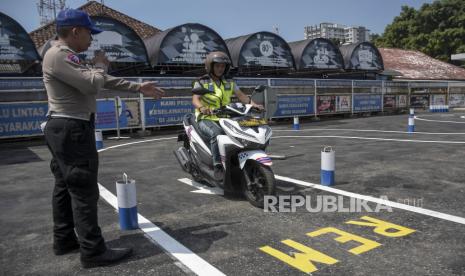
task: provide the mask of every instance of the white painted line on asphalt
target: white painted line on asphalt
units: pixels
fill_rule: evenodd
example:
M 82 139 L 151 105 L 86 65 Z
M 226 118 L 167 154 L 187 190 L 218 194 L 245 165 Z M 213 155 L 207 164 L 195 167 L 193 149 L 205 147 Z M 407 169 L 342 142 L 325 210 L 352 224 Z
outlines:
M 140 229 L 149 236 L 152 242 L 158 245 L 168 254 L 182 263 L 186 267 L 196 274 L 208 276 L 213 275 L 225 275 L 225 274 L 190 250 L 173 238 L 153 223 L 138 213 L 138 220 Z M 100 196 L 118 211 L 117 198 L 112 193 L 99 183 Z M 169 138 L 159 138 L 140 141 L 127 143 L 113 146 L 99 150 L 99 152 L 124 146 L 147 142 L 174 139 L 177 137 L 171 137 Z
M 318 184 L 303 181 L 283 176 L 275 175 L 275 178 L 284 181 L 292 183 L 299 185 L 321 190 L 345 196 L 364 200 L 392 207 L 425 215 L 465 225 L 465 218 L 447 214 L 427 209 L 422 208 L 399 203 L 383 199 L 370 196 L 363 195 L 342 190 Z
M 102 152 L 107 150 L 121 147 L 130 145 L 142 143 L 146 142 L 157 141 L 168 140 L 177 139 L 177 137 L 168 137 L 166 138 L 159 138 L 144 140 L 133 142 L 125 143 L 103 148 L 103 149 L 98 150 L 98 152 Z
M 330 136 L 332 135 L 315 136 L 291 135 L 293 136 L 278 136 L 272 137 L 272 139 L 287 138 L 331 138 L 352 139 L 367 140 L 384 141 L 405 142 L 424 143 L 428 143 L 449 144 L 465 144 L 465 141 L 443 141 L 425 140 L 403 139 L 397 139 L 385 138 L 365 137 L 343 136 Z
M 220 271 L 177 241 L 157 226 L 140 214 L 138 214 L 138 220 L 140 229 L 150 237 L 153 242 L 163 248 L 167 253 L 181 262 L 185 266 L 198 275 L 226 275 Z M 104 199 L 118 211 L 117 199 L 115 195 L 114 195 L 99 183 L 100 196 Z
M 415 116 L 416 121 L 417 120 L 424 121 L 433 122 L 450 123 L 465 124 L 465 122 L 452 121 L 440 120 L 434 120 L 421 118 L 417 116 Z
M 178 179 L 178 181 L 194 187 L 198 189 L 194 191 L 190 191 L 193 193 L 212 194 L 217 195 L 224 195 L 224 191 L 220 188 L 218 187 L 209 187 L 207 186 L 187 178 Z
M 296 132 L 316 131 L 340 131 L 361 132 L 369 132 L 390 133 L 395 133 L 412 135 L 412 132 L 400 131 L 376 130 L 370 130 L 350 129 L 333 129 L 321 128 L 319 129 L 305 129 L 297 130 L 299 131 L 289 129 L 285 130 L 277 129 L 273 129 L 273 132 L 291 132 L 298 133 Z M 414 132 L 413 134 L 437 135 L 465 135 L 465 133 L 441 133 L 421 132 Z
M 151 239 L 154 243 L 159 245 L 170 255 L 178 260 L 190 270 L 199 275 L 226 275 L 174 239 L 157 226 L 138 213 L 138 218 L 141 230 L 145 232 Z M 382 204 L 396 208 L 402 209 L 427 215 L 463 224 L 465 224 L 465 219 L 463 218 L 441 213 L 434 211 L 421 208 L 388 201 L 368 196 L 361 195 L 332 188 L 320 185 L 302 181 L 286 177 L 276 175 L 277 179 L 297 184 L 344 195 Z M 430 141 L 403 139 L 392 139 L 361 137 L 335 136 L 278 136 L 272 138 L 338 138 L 351 139 L 374 140 L 390 141 L 411 142 L 435 143 L 456 144 L 465 144 L 465 142 L 443 141 Z M 115 196 L 103 186 L 99 182 L 100 195 L 104 199 L 118 211 L 117 201 Z M 165 138 L 158 138 L 126 143 L 108 147 L 97 151 L 102 152 L 107 150 L 121 147 L 136 144 L 154 141 L 159 141 L 176 139 L 178 137 L 169 137 Z

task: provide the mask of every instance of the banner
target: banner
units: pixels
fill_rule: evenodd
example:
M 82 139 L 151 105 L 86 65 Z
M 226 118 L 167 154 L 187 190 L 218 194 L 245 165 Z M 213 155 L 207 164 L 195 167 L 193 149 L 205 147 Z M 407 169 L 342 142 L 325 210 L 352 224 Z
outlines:
M 146 126 L 154 126 L 173 125 L 177 125 L 182 124 L 183 117 L 188 113 L 194 113 L 194 108 L 192 104 L 192 97 L 177 97 L 175 98 L 164 98 L 159 100 L 149 99 L 145 99 L 145 110 Z
M 449 97 L 449 106 L 452 107 L 465 107 L 465 94 L 450 94 Z
M 241 48 L 239 60 L 239 66 L 276 67 L 293 67 L 294 63 L 292 54 L 288 45 L 283 39 L 278 36 L 271 33 L 262 32 L 255 34 L 247 40 Z
M 39 103 L 0 103 L 0 138 L 40 135 L 42 134 L 42 132 L 39 125 L 46 120 L 46 116 L 48 109 L 47 102 L 43 102 Z
M 360 94 L 357 95 L 354 95 L 354 112 L 377 111 L 381 111 L 381 95 Z
M 432 98 L 431 105 L 446 105 L 446 95 L 442 94 L 435 94 L 431 95 Z
M 93 35 L 93 39 L 89 48 L 87 51 L 78 55 L 84 60 L 89 60 L 93 59 L 96 50 L 101 50 L 105 51 L 105 54 L 110 62 L 133 62 L 144 63 L 148 62 L 148 59 L 145 47 L 143 42 L 140 38 L 134 31 L 124 24 L 118 21 L 108 17 L 94 17 L 93 15 L 92 20 L 99 29 L 104 30 L 100 34 Z
M 367 70 L 383 70 L 383 62 L 381 56 L 375 47 L 369 43 L 362 43 L 356 47 L 351 55 L 350 62 L 352 66 L 352 69 Z
M 429 106 L 429 95 L 411 95 L 410 100 L 410 107 L 423 108 L 425 108 Z
M 277 87 L 281 87 L 298 86 L 309 87 L 313 88 L 315 85 L 315 81 L 311 79 L 271 79 L 270 82 L 271 86 Z
M 207 54 L 214 51 L 229 52 L 223 40 L 217 33 L 205 26 L 198 24 L 185 24 L 170 31 L 163 39 L 159 52 L 160 54 L 158 63 L 163 64 L 203 64 Z
M 397 95 L 397 107 L 400 108 L 404 108 L 408 107 L 407 96 L 408 95 Z
M 351 110 L 351 96 L 337 96 L 336 99 L 336 112 L 350 112 Z
M 316 80 L 317 87 L 326 88 L 351 88 L 352 86 L 352 81 L 350 80 L 333 80 L 329 79 L 331 80 Z
M 133 127 L 137 127 L 141 126 L 140 107 L 139 100 L 137 99 L 128 99 L 124 101 L 125 107 L 123 111 L 127 121 L 127 127 L 131 128 Z
M 322 114 L 333 113 L 335 112 L 335 106 L 336 96 L 319 96 L 317 97 L 318 99 L 317 104 L 318 114 Z
M 396 102 L 396 96 L 394 95 L 384 95 L 384 101 L 383 103 L 384 109 L 393 109 L 397 107 Z
M 26 78 L 22 79 L 16 78 L 12 78 L 10 79 L 6 78 L 4 79 L 0 79 L 0 90 L 27 90 L 32 89 L 43 90 L 45 89 L 44 84 L 42 78 Z
M 254 87 L 259 85 L 263 85 L 267 86 L 268 84 L 268 80 L 266 79 L 259 79 L 249 78 L 251 79 L 243 78 L 234 78 L 234 80 L 239 87 Z
M 324 39 L 320 38 L 316 38 L 311 41 L 307 46 L 303 53 L 300 61 L 301 63 L 301 67 L 307 69 L 307 68 L 316 69 L 340 69 L 344 68 L 342 56 L 339 50 L 331 41 Z
M 97 100 L 96 128 L 97 129 L 117 129 L 115 114 L 115 100 L 111 99 L 111 100 Z M 122 109 L 119 118 L 119 125 L 120 129 L 128 127 L 128 119 L 126 109 L 126 105 L 124 100 L 122 100 Z
M 314 114 L 314 96 L 310 96 L 296 95 L 297 96 L 289 95 L 278 95 L 277 100 L 277 108 L 273 116 L 273 117 L 302 116 L 306 116 Z
M 0 12 L 0 60 L 13 61 L 21 61 L 25 60 L 30 61 L 40 60 L 34 44 L 26 31 L 16 21 Z

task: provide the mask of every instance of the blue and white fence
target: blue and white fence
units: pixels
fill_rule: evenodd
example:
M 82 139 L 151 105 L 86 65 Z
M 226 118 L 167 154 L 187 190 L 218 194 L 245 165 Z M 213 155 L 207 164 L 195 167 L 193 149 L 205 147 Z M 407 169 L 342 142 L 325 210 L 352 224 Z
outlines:
M 264 94 L 264 104 L 270 118 L 289 118 L 311 116 L 324 116 L 341 113 L 352 113 L 375 112 L 404 109 L 411 107 L 426 109 L 430 108 L 431 112 L 446 112 L 451 108 L 465 107 L 465 82 L 422 82 L 327 80 L 314 79 L 239 78 L 235 80 L 240 87 L 248 89 L 263 83 L 269 87 Z M 143 81 L 147 80 L 158 81 L 158 85 L 170 91 L 186 91 L 182 93 L 178 92 L 176 97 L 168 97 L 158 100 L 140 97 L 128 98 L 122 98 L 123 111 L 119 117 L 119 127 L 124 129 L 180 125 L 185 114 L 193 111 L 189 89 L 194 78 L 156 78 L 127 78 L 136 81 Z M 29 101 L 27 102 L 0 102 L 0 138 L 10 138 L 42 135 L 40 124 L 44 121 L 47 110 L 47 102 Z M 45 93 L 41 78 L 0 78 L 0 97 L 3 93 L 30 92 Z M 108 99 L 99 99 L 97 103 L 96 128 L 103 131 L 116 129 L 115 107 L 114 98 Z

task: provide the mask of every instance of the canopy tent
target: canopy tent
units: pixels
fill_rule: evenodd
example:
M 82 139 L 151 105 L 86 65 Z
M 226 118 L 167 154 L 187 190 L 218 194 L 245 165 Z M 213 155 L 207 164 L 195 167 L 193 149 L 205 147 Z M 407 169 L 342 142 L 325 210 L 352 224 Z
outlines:
M 23 27 L 13 19 L 5 14 L 0 12 L 0 76 L 13 76 L 17 75 L 28 76 L 40 75 L 40 61 L 41 59 L 37 51 L 33 42 Z
M 200 75 L 205 73 L 204 61 L 208 53 L 215 51 L 220 51 L 224 52 L 229 56 L 229 52 L 225 42 L 218 33 L 206 26 L 195 23 L 187 23 L 169 29 L 159 33 L 149 38 L 144 41 L 148 51 L 150 63 L 155 73 L 166 74 Z
M 295 64 L 293 55 L 289 46 L 285 40 L 276 34 L 269 32 L 258 32 L 242 36 L 225 40 L 231 55 L 233 66 L 236 68 L 238 75 L 247 76 L 268 76 L 287 75 L 291 72 L 295 71 Z
M 301 76 L 321 77 L 336 72 L 342 72 L 344 68 L 344 61 L 341 53 L 338 47 L 333 44 L 330 40 L 323 38 L 318 38 L 314 39 L 310 39 L 292 42 L 289 43 L 296 63 L 297 72 L 294 74 Z
M 136 75 L 148 68 L 150 68 L 149 63 L 148 54 L 142 39 L 137 34 L 134 30 L 127 25 L 113 18 L 100 16 L 92 16 L 91 18 L 95 25 L 103 31 L 103 32 L 93 36 L 93 40 L 88 50 L 77 55 L 86 63 L 91 64 L 97 50 L 103 50 L 107 58 L 110 62 L 109 73 L 116 75 Z M 38 49 L 43 58 L 48 49 L 54 44 L 57 38 L 55 37 L 46 42 L 43 46 Z

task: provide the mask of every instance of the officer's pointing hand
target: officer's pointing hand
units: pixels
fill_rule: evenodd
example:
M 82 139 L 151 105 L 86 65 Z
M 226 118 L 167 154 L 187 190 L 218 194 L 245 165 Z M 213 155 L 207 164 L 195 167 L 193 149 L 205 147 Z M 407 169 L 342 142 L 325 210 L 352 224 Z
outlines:
M 156 99 L 160 99 L 161 97 L 165 95 L 165 91 L 163 89 L 156 86 L 155 87 L 155 82 L 144 82 L 142 83 L 141 84 L 140 91 L 143 95 L 148 97 L 152 97 Z

